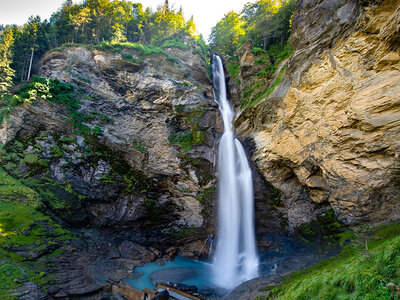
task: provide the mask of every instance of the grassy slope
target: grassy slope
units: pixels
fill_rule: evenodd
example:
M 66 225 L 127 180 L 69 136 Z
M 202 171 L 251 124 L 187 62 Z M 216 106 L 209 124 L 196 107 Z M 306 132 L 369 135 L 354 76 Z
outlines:
M 58 248 L 67 240 L 72 238 L 68 232 L 55 223 L 49 218 L 35 209 L 38 194 L 34 191 L 6 173 L 1 167 L 0 170 L 0 299 L 15 299 L 12 295 L 12 291 L 22 285 L 24 282 L 31 281 L 42 284 L 50 278 L 43 272 L 44 266 L 42 262 L 38 261 L 34 261 L 34 257 L 48 257 L 59 253 Z
M 290 276 L 284 282 L 280 287 L 270 290 L 267 294 L 269 299 L 373 299 L 400 299 L 400 293 L 387 288 L 387 284 L 391 282 L 399 286 L 400 284 L 400 224 L 392 224 L 381 227 L 377 229 L 372 240 L 368 243 L 369 247 L 368 253 L 350 245 L 346 246 L 345 250 L 337 256 L 331 259 L 321 262 L 315 266 L 298 272 Z

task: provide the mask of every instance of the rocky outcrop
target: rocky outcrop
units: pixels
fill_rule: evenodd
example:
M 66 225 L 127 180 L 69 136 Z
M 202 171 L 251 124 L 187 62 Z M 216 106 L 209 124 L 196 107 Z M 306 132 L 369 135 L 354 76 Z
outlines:
M 378 223 L 398 219 L 400 215 L 398 200 L 399 190 L 394 181 L 396 175 L 393 169 L 396 165 L 400 151 L 400 75 L 400 55 L 398 49 L 400 33 L 400 4 L 395 0 L 373 1 L 343 1 L 324 0 L 320 1 L 297 1 L 298 8 L 293 18 L 292 41 L 294 51 L 287 64 L 286 74 L 282 81 L 269 96 L 254 107 L 245 109 L 238 114 L 235 124 L 241 137 L 254 140 L 255 148 L 252 158 L 266 179 L 283 193 L 284 212 L 291 228 L 310 221 L 327 209 L 333 208 L 340 221 L 347 225 L 356 225 L 362 222 Z
M 203 214 L 203 204 L 198 200 L 203 191 L 214 187 L 213 154 L 215 127 L 217 112 L 211 91 L 211 85 L 199 55 L 191 53 L 193 49 L 168 48 L 157 54 L 142 56 L 138 50 L 126 48 L 116 51 L 74 46 L 68 46 L 63 49 L 50 52 L 43 57 L 39 76 L 57 79 L 73 85 L 80 102 L 77 109 L 38 99 L 33 106 L 27 103 L 19 108 L 4 122 L 0 132 L 0 140 L 11 152 L 13 143 L 17 140 L 23 144 L 21 151 L 37 155 L 41 159 L 48 162 L 49 170 L 41 175 L 45 175 L 55 182 L 70 186 L 73 196 L 60 189 L 53 190 L 62 200 L 72 197 L 66 206 L 48 204 L 48 209 L 64 221 L 75 226 L 90 223 L 98 227 L 129 228 L 136 230 L 159 226 L 158 234 L 169 234 L 183 230 L 205 226 L 209 218 Z M 71 113 L 82 119 L 80 126 L 88 126 L 88 133 L 84 135 L 71 119 Z

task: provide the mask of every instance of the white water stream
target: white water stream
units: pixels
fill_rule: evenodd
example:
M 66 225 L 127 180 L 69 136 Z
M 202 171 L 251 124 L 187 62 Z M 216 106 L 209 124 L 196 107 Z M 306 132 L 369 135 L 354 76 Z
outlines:
M 228 101 L 223 65 L 220 57 L 214 55 L 212 67 L 213 76 L 214 96 L 221 112 L 224 126 L 224 132 L 219 142 L 218 159 L 219 184 L 218 195 L 218 230 L 216 250 L 214 258 L 214 281 L 216 285 L 225 289 L 231 290 L 241 283 L 258 276 L 258 268 L 259 262 L 256 247 L 254 224 L 253 191 L 252 175 L 243 146 L 235 137 L 232 128 L 232 122 L 234 113 Z

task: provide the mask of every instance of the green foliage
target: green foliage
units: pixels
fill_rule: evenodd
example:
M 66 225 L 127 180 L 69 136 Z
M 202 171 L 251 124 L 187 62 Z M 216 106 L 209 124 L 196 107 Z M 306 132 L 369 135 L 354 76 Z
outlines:
M 203 205 L 212 203 L 213 198 L 214 200 L 215 194 L 216 192 L 215 187 L 210 187 L 203 190 L 203 191 L 197 194 L 196 199 Z
M 240 72 L 240 64 L 239 62 L 235 62 L 231 61 L 226 63 L 226 68 L 228 73 L 231 79 L 232 78 L 237 78 Z
M 85 115 L 85 118 L 88 122 L 96 120 L 96 121 L 100 121 L 106 124 L 114 124 L 115 120 L 102 113 L 100 113 L 96 111 L 91 111 Z M 61 142 L 61 139 L 60 140 Z
M 175 62 L 175 64 L 179 64 L 179 60 L 177 58 L 173 57 L 170 57 L 170 56 L 166 58 L 166 61 L 170 62 L 174 64 Z
M 95 135 L 103 135 L 102 130 L 99 126 L 95 126 L 92 130 L 92 133 Z
M 14 40 L 13 32 L 10 27 L 4 31 L 0 33 L 0 97 L 5 96 L 9 91 L 12 86 L 12 79 L 14 75 L 15 71 L 10 67 L 12 60 L 12 55 L 11 51 Z
M 41 22 L 39 15 L 36 17 L 31 16 L 28 20 L 28 22 L 21 27 L 13 26 L 12 28 L 14 39 L 13 43 L 11 47 L 12 51 L 12 60 L 11 67 L 16 71 L 15 76 L 15 82 L 22 82 L 29 79 L 31 72 L 31 66 L 33 62 L 38 60 L 50 47 L 47 32 L 49 28 L 49 25 L 47 21 Z
M 196 43 L 196 47 L 192 52 L 193 54 L 197 54 L 200 55 L 202 62 L 204 66 L 207 71 L 207 73 L 211 79 L 210 62 L 211 62 L 210 57 L 210 48 L 203 39 L 202 36 Z
M 10 262 L 2 262 L 0 265 L 0 299 L 9 300 L 16 299 L 16 297 L 11 295 L 10 291 L 15 289 L 21 286 L 23 281 L 25 280 L 25 274 L 21 270 L 20 266 L 14 263 Z
M 286 69 L 285 65 L 280 71 L 278 75 L 272 84 L 269 85 L 267 90 L 262 90 L 264 89 L 260 88 L 266 86 L 260 81 L 256 81 L 254 85 L 251 88 L 244 92 L 241 98 L 241 107 L 250 106 L 248 107 L 253 107 L 257 104 L 263 99 L 269 96 L 274 90 L 276 86 L 280 84 L 284 77 Z
M 150 56 L 160 54 L 168 55 L 167 54 L 163 49 L 162 47 L 158 46 L 142 44 L 143 43 L 133 43 L 129 42 L 121 43 L 116 43 L 104 42 L 95 46 L 94 47 L 94 48 L 102 50 L 111 51 L 118 53 L 123 53 L 123 57 L 125 59 L 132 57 L 130 54 L 124 54 L 122 49 L 130 49 L 134 50 L 140 55 L 146 56 Z
M 368 257 L 358 254 L 360 253 L 350 246 L 346 247 L 342 253 L 331 259 L 323 261 L 312 267 L 298 272 L 290 276 L 285 281 L 282 286 L 274 289 L 269 292 L 269 297 L 275 299 L 398 299 L 399 295 L 394 291 L 386 287 L 389 282 L 400 285 L 400 226 L 397 222 L 374 230 L 375 239 L 370 244 L 370 256 Z
M 169 138 L 170 143 L 175 144 L 179 144 L 184 151 L 188 151 L 192 148 L 193 144 L 198 144 L 204 142 L 205 138 L 204 134 L 199 125 L 199 120 L 205 112 L 205 109 L 201 107 L 193 108 L 186 111 L 183 106 L 177 106 L 176 111 L 176 117 L 184 119 L 185 123 L 190 129 L 183 132 L 172 133 Z
M 193 228 L 183 227 L 184 228 L 179 228 L 169 229 L 168 232 L 169 233 L 176 239 L 182 239 L 186 238 L 191 235 L 197 232 L 198 230 L 197 228 Z
M 270 77 L 275 71 L 280 61 L 281 61 L 290 55 L 292 50 L 288 42 L 290 33 L 291 18 L 296 7 L 296 0 L 279 1 L 267 0 L 257 0 L 257 1 L 246 4 L 240 15 L 233 12 L 230 12 L 213 27 L 210 39 L 210 43 L 213 51 L 218 52 L 228 58 L 226 66 L 231 77 L 237 76 L 239 67 L 235 61 L 229 61 L 235 54 L 236 50 L 248 40 L 252 41 L 254 56 L 265 56 L 255 62 L 258 64 L 267 64 L 265 71 L 260 73 L 260 77 Z
M 176 48 L 186 50 L 190 48 L 187 44 L 183 43 L 181 40 L 173 39 L 169 39 L 165 41 L 161 47 L 161 48 L 165 49 L 166 48 Z
M 15 83 L 30 80 L 32 65 L 40 59 L 46 51 L 53 49 L 62 50 L 67 45 L 79 45 L 91 48 L 88 44 L 112 43 L 116 44 L 137 43 L 137 49 L 143 55 L 164 54 L 163 48 L 175 47 L 182 49 L 189 49 L 189 45 L 199 39 L 193 19 L 185 20 L 181 10 L 177 11 L 168 6 L 168 0 L 161 8 L 154 12 L 138 3 L 133 3 L 126 0 L 86 0 L 79 4 L 73 4 L 72 0 L 66 0 L 58 11 L 53 14 L 50 20 L 41 21 L 40 17 L 30 17 L 27 23 L 20 27 L 12 26 L 1 27 L 0 36 L 0 97 L 6 96 L 11 88 L 13 78 Z M 133 57 L 124 56 L 125 60 L 136 61 Z M 108 48 L 104 45 L 100 45 L 101 48 Z
M 13 200 L 18 199 L 38 209 L 49 208 L 64 220 L 71 221 L 78 223 L 84 221 L 85 215 L 77 213 L 81 207 L 80 200 L 81 196 L 73 190 L 71 185 L 67 182 L 61 183 L 56 182 L 45 176 L 49 170 L 49 161 L 45 159 L 41 158 L 41 147 L 37 144 L 34 136 L 32 136 L 20 141 L 16 140 L 11 141 L 0 149 L 0 163 L 6 168 L 0 170 L 0 177 L 2 184 L 0 184 L 0 198 L 4 199 Z M 65 155 L 63 149 L 57 145 L 53 147 L 54 157 L 62 157 Z M 62 142 L 58 140 L 54 137 L 57 143 L 63 146 L 63 143 L 70 143 L 71 139 L 63 138 Z M 30 146 L 34 148 L 28 153 L 24 150 Z M 23 173 L 19 172 L 22 167 Z
M 284 45 L 288 39 L 290 34 L 291 18 L 296 7 L 296 0 L 279 1 L 263 0 L 258 0 L 257 2 L 246 4 L 242 12 L 241 16 L 244 23 L 244 27 L 246 34 L 244 40 L 252 40 L 254 46 L 266 50 L 269 45 L 274 45 L 279 44 Z
M 25 202 L 32 207 L 37 208 L 41 207 L 40 199 L 38 193 L 14 178 L 7 173 L 4 169 L 0 167 L 0 199 L 7 200 L 13 200 L 17 199 Z
M 128 194 L 134 193 L 149 194 L 151 190 L 151 181 L 144 175 L 142 171 L 138 170 L 133 170 L 123 157 L 115 154 L 116 153 L 106 146 L 102 144 L 100 144 L 96 138 L 92 136 L 87 136 L 87 142 L 90 146 L 86 150 L 91 152 L 91 156 L 86 158 L 91 165 L 96 165 L 100 159 L 109 162 L 111 167 L 109 177 L 103 178 L 103 182 L 111 181 L 116 182 L 120 182 L 124 183 L 126 187 L 124 191 Z
M 131 42 L 150 43 L 161 45 L 166 39 L 181 39 L 187 37 L 197 38 L 195 26 L 192 18 L 185 22 L 182 10 L 177 11 L 169 7 L 167 1 L 161 8 L 154 12 L 149 9 L 144 9 L 142 4 L 138 3 L 133 3 L 123 0 L 104 0 L 100 1 L 92 0 L 87 0 L 80 4 L 73 4 L 71 1 L 67 0 L 59 11 L 53 14 L 51 21 L 53 32 L 51 32 L 54 42 L 60 45 L 66 42 L 85 43 L 98 43 L 102 41 L 121 42 L 127 41 Z
M 280 70 L 280 71 L 275 81 L 271 84 L 266 92 L 263 96 L 263 98 L 265 98 L 269 96 L 274 90 L 276 86 L 280 84 L 284 76 L 286 70 L 286 66 Z M 253 101 L 253 105 L 255 104 Z
M 0 257 L 1 261 L 0 266 L 0 299 L 15 299 L 11 294 L 12 290 L 21 286 L 23 282 L 30 281 L 42 285 L 49 280 L 48 276 L 43 272 L 40 266 L 30 265 L 27 269 L 27 263 L 22 264 L 18 261 L 29 261 L 42 256 L 58 255 L 61 251 L 57 249 L 67 240 L 72 238 L 71 234 L 52 221 L 49 217 L 42 214 L 26 204 L 19 201 L 18 199 L 8 200 L 0 196 Z M 10 179 L 6 182 L 10 183 Z
M 279 44 L 273 44 L 268 46 L 266 52 L 269 56 L 272 65 L 276 67 L 280 62 L 287 58 L 292 54 L 293 50 L 293 49 L 288 41 L 285 45 Z M 271 74 L 275 72 L 275 70 L 271 70 Z
M 22 246 L 32 246 L 41 245 L 45 243 L 52 243 L 52 237 L 63 238 L 69 238 L 68 232 L 52 221 L 50 218 L 35 210 L 31 207 L 23 203 L 16 201 L 4 201 L 4 199 L 0 199 L 0 249 L 3 249 L 3 254 L 12 252 L 15 247 Z M 46 241 L 46 234 L 49 235 Z
M 122 57 L 125 61 L 126 60 L 133 62 L 140 62 L 140 60 L 135 58 L 130 54 L 124 53 L 122 53 Z
M 67 144 L 71 143 L 75 143 L 76 141 L 76 137 L 62 137 L 58 140 L 62 143 L 67 143 Z
M 138 141 L 134 141 L 133 144 L 136 150 L 137 150 L 142 153 L 147 154 L 148 152 L 148 151 L 142 144 L 142 142 Z
M 282 194 L 282 192 L 278 189 L 273 186 L 273 185 L 268 185 L 268 188 L 272 195 L 273 204 L 277 206 L 281 206 L 283 204 L 281 200 Z
M 323 214 L 319 216 L 308 224 L 303 224 L 295 228 L 295 233 L 299 235 L 306 240 L 312 240 L 318 236 L 322 236 L 326 239 L 330 239 L 336 242 L 342 238 L 343 238 L 342 234 L 346 231 L 345 227 L 340 223 L 339 223 L 335 214 L 332 209 L 327 211 Z
M 17 106 L 27 102 L 32 102 L 39 98 L 45 99 L 49 101 L 65 105 L 70 113 L 70 118 L 69 120 L 76 130 L 77 132 L 84 133 L 89 133 L 90 131 L 89 127 L 83 124 L 86 120 L 85 116 L 77 110 L 80 108 L 80 102 L 74 93 L 74 89 L 72 85 L 60 82 L 59 80 L 41 78 L 39 77 L 32 77 L 31 81 L 21 86 L 12 97 L 6 97 L 1 100 L 2 107 L 0 109 L 0 122 Z
M 192 147 L 192 133 L 189 129 L 189 131 L 176 133 L 172 133 L 169 138 L 169 142 L 173 144 L 178 144 L 186 151 L 190 150 Z
M 232 11 L 224 15 L 224 17 L 216 24 L 216 26 L 212 28 L 210 36 L 210 43 L 213 50 L 220 53 L 225 53 L 229 55 L 233 55 L 236 50 L 237 46 L 239 45 L 240 39 L 244 36 L 245 32 L 243 28 L 244 24 L 243 20 L 240 17 L 240 15 Z

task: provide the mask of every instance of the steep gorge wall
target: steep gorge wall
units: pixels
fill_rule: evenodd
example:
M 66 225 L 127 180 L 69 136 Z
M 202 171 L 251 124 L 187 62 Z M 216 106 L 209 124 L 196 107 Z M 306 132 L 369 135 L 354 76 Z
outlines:
M 237 115 L 235 124 L 240 137 L 254 140 L 255 149 L 251 157 L 268 181 L 283 192 L 284 212 L 291 228 L 307 223 L 328 209 L 333 208 L 340 221 L 347 225 L 354 225 L 364 222 L 378 223 L 400 218 L 399 189 L 395 182 L 396 173 L 393 169 L 397 164 L 400 151 L 400 3 L 394 0 L 374 1 L 323 0 L 317 1 L 299 1 L 292 23 L 292 43 L 294 51 L 287 63 L 286 76 L 269 96 L 252 108 L 246 108 Z
M 69 187 L 73 194 L 62 191 L 58 193 L 61 199 L 59 205 L 49 203 L 48 208 L 56 216 L 75 226 L 90 224 L 104 228 L 126 228 L 140 236 L 150 228 L 150 234 L 145 241 L 156 241 L 163 236 L 170 236 L 170 240 L 187 235 L 191 228 L 208 227 L 212 212 L 214 185 L 213 153 L 215 129 L 218 111 L 212 96 L 211 85 L 199 55 L 193 53 L 193 49 L 166 48 L 164 53 L 145 55 L 134 49 L 124 48 L 122 52 L 74 46 L 67 47 L 47 53 L 43 59 L 39 76 L 56 79 L 72 84 L 80 103 L 79 113 L 84 117 L 82 124 L 90 128 L 91 134 L 82 134 L 70 123 L 71 117 L 68 108 L 42 99 L 35 100 L 33 104 L 26 103 L 9 116 L 0 129 L 0 139 L 6 150 L 15 151 L 15 140 L 22 143 L 20 156 L 34 155 L 48 163 L 49 170 L 34 172 L 22 163 L 16 167 L 38 178 L 45 177 Z

